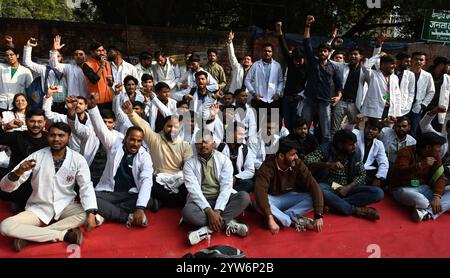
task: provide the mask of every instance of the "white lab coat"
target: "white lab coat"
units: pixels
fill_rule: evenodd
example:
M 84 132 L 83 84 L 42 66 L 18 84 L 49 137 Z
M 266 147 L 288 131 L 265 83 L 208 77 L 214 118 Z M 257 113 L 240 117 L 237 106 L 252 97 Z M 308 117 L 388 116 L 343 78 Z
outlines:
M 123 145 L 124 147 L 123 139 L 119 136 L 111 136 L 112 132 L 108 129 L 99 115 L 97 107 L 88 112 L 94 116 L 93 126 L 98 138 L 107 151 L 107 160 L 106 165 L 100 180 L 95 189 L 97 191 L 101 191 L 114 192 L 115 181 L 114 178 L 115 176 L 124 154 Z M 130 188 L 129 193 L 139 193 L 136 205 L 137 206 L 147 207 L 150 197 L 153 181 L 153 172 L 152 161 L 149 153 L 142 147 L 138 151 L 133 160 L 132 172 L 136 187 Z
M 158 109 L 164 118 L 172 115 L 176 114 L 177 110 L 177 102 L 173 99 L 169 98 L 167 106 L 165 105 L 155 96 L 148 104 L 149 112 L 149 120 L 150 126 L 154 131 L 155 129 L 155 125 L 157 117 Z
M 22 115 L 17 112 L 7 111 L 3 111 L 1 117 L 2 115 L 2 121 L 4 126 L 8 123 L 16 119 L 17 119 L 21 120 L 23 124 L 19 128 L 15 128 L 10 130 L 8 130 L 8 132 L 19 131 L 26 131 L 27 129 L 26 120 L 26 116 L 24 115 Z
M 232 69 L 231 74 L 231 82 L 228 91 L 234 94 L 237 89 L 241 89 L 244 81 L 244 72 L 245 72 L 243 67 L 238 61 L 235 55 L 233 42 L 227 44 L 228 56 L 230 64 Z
M 213 150 L 214 162 L 214 173 L 220 185 L 220 190 L 218 198 L 217 198 L 214 210 L 224 210 L 229 200 L 231 194 L 236 192 L 233 188 L 233 167 L 231 162 L 227 156 L 217 151 Z M 211 207 L 204 195 L 203 195 L 201 187 L 202 181 L 201 168 L 201 164 L 197 155 L 195 155 L 186 162 L 183 168 L 183 172 L 185 180 L 185 185 L 189 193 L 187 199 L 187 203 L 193 202 L 203 210 Z
M 41 77 L 41 85 L 44 89 L 54 85 L 55 86 L 59 86 L 61 87 L 59 91 L 64 93 L 64 97 L 68 95 L 67 81 L 64 75 L 59 79 L 58 78 L 53 70 L 50 70 L 48 75 L 47 84 L 45 84 L 45 76 L 47 69 L 47 65 L 38 64 L 32 61 L 32 52 L 33 48 L 28 46 L 24 46 L 23 53 L 23 62 L 24 66 L 28 67 L 31 71 L 36 73 L 37 75 Z
M 256 114 L 256 110 L 250 106 L 251 105 L 246 104 L 246 109 L 244 118 L 241 119 L 240 115 L 237 110 L 242 110 L 242 108 L 238 108 L 235 112 L 235 121 L 240 123 L 244 125 L 246 130 L 246 137 L 250 137 L 256 135 L 257 131 Z
M 401 82 L 400 81 L 401 100 L 402 104 L 401 111 L 401 115 L 404 115 L 408 114 L 411 110 L 413 105 L 415 92 L 415 77 L 414 73 L 408 70 L 404 70 Z
M 139 63 L 135 66 L 135 67 L 137 74 L 139 82 L 140 85 L 143 74 L 148 74 L 154 78 L 154 74 L 152 68 L 150 67 L 149 69 L 145 68 Z
M 442 132 L 439 132 L 434 129 L 431 124 L 436 115 L 431 115 L 428 111 L 424 116 L 420 122 L 420 126 L 422 133 L 427 133 L 432 132 L 437 134 L 442 137 L 446 138 L 446 142 L 443 146 L 442 144 L 441 153 L 441 160 L 445 155 L 448 151 L 448 135 L 446 131 Z
M 131 64 L 125 61 L 123 61 L 121 65 L 118 68 L 115 63 L 116 62 L 110 62 L 113 77 L 114 79 L 114 85 L 116 85 L 120 83 L 123 83 L 125 78 L 129 75 L 133 76 L 134 77 L 138 80 L 138 83 L 140 81 L 136 68 Z
M 376 178 L 379 179 L 381 178 L 386 179 L 389 168 L 389 164 L 383 143 L 379 140 L 375 138 L 372 145 L 370 150 L 366 161 L 364 165 L 365 170 L 375 170 L 377 169 Z M 357 146 L 361 153 L 361 159 L 365 156 L 365 148 L 364 133 L 354 128 L 353 132 L 357 138 Z M 373 165 L 376 161 L 379 167 L 377 168 Z
M 172 98 L 178 101 L 181 101 L 183 97 L 184 96 L 190 93 L 191 89 L 197 87 L 195 76 L 196 72 L 194 72 L 191 70 L 189 70 L 184 73 L 184 75 L 180 78 L 178 86 L 180 89 L 183 84 L 188 84 L 189 88 L 175 92 L 171 92 L 171 98 Z M 206 86 L 209 92 L 214 92 L 218 90 L 219 88 L 217 81 L 215 80 L 211 74 L 204 69 L 200 67 L 198 71 L 197 72 L 198 72 L 202 71 L 207 73 L 208 75 L 207 80 L 208 82 Z
M 423 70 L 421 70 L 420 76 L 417 83 L 417 89 L 416 100 L 413 105 L 412 111 L 417 114 L 421 112 L 421 105 L 423 105 L 428 106 L 432 100 L 434 96 L 435 92 L 435 88 L 433 79 L 431 74 Z M 414 83 L 415 81 L 415 76 L 414 78 Z
M 67 64 L 58 62 L 57 53 L 56 51 L 50 51 L 50 58 L 49 62 L 51 67 L 64 74 L 67 82 L 67 90 L 70 95 L 75 96 L 79 96 L 88 97 L 88 89 L 86 80 L 83 71 L 81 67 L 75 64 Z
M 444 81 L 440 89 L 439 104 L 441 106 L 448 107 L 449 105 L 450 91 L 450 75 L 446 74 L 444 74 Z M 444 124 L 446 116 L 446 113 L 439 113 L 438 116 L 438 120 L 440 124 Z M 433 85 L 434 87 L 434 83 L 432 81 Z
M 248 147 L 248 151 L 247 155 L 244 160 L 243 150 L 243 146 L 241 145 L 238 149 L 238 154 L 236 162 L 237 169 L 239 173 L 235 175 L 236 178 L 243 179 L 251 179 L 254 177 L 255 171 L 255 159 L 256 155 L 252 149 Z M 230 157 L 230 150 L 228 145 L 226 144 L 222 152 L 225 156 Z
M 284 88 L 284 82 L 283 71 L 280 64 L 276 61 L 272 59 L 271 66 L 269 82 L 267 84 L 264 69 L 264 63 L 261 59 L 253 64 L 246 77 L 245 82 L 246 87 L 249 92 L 254 93 L 260 95 L 263 102 L 271 103 L 273 95 L 278 94 L 281 96 L 281 94 Z
M 152 65 L 152 70 L 154 74 L 153 79 L 154 77 L 154 83 L 156 84 L 160 82 L 163 82 L 167 84 L 170 88 L 170 90 L 174 90 L 179 82 L 180 76 L 179 70 L 170 62 L 168 58 L 167 57 L 166 62 L 167 63 L 163 67 L 158 64 Z
M 371 69 L 375 62 L 380 57 L 376 56 L 368 60 L 363 66 L 363 71 L 369 83 L 368 90 L 360 111 L 367 117 L 376 118 L 381 118 L 385 107 L 385 101 L 383 98 L 387 90 L 386 80 L 383 73 L 379 70 L 373 70 Z M 388 116 L 401 117 L 402 99 L 398 77 L 394 74 L 389 75 L 390 93 L 390 106 Z
M 32 159 L 36 160 L 37 164 L 33 169 L 26 172 L 15 182 L 10 181 L 6 175 L 0 182 L 0 188 L 6 192 L 11 192 L 15 190 L 27 180 L 31 176 L 31 183 L 33 191 L 26 205 L 25 210 L 30 211 L 37 215 L 41 221 L 47 224 L 53 219 L 58 220 L 62 212 L 69 204 L 73 203 L 77 195 L 74 189 L 76 183 L 79 187 L 79 192 L 81 204 L 85 210 L 92 209 L 97 209 L 97 204 L 94 190 L 88 165 L 83 156 L 67 147 L 66 150 L 66 157 L 59 171 L 55 173 L 54 163 L 50 147 L 45 148 L 31 154 L 15 167 L 13 171 L 17 170 L 23 162 Z
M 75 136 L 80 139 L 80 152 L 86 159 L 89 166 L 91 165 L 94 159 L 100 145 L 100 143 L 93 129 L 92 125 L 87 126 L 79 122 L 78 116 L 76 116 L 75 121 L 68 118 L 68 124 L 72 131 L 73 136 Z
M 33 81 L 33 77 L 31 71 L 27 68 L 21 65 L 18 67 L 16 72 L 11 79 L 11 66 L 3 64 L 0 64 L 0 109 L 9 110 L 13 109 L 12 102 L 15 94 L 20 93 L 26 93 L 25 90 Z

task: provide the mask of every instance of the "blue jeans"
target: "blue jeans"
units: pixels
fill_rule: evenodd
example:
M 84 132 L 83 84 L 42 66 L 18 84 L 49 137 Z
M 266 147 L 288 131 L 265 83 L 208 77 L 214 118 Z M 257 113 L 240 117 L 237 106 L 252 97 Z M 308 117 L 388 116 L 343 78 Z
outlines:
M 417 114 L 411 111 L 408 115 L 409 118 L 411 122 L 411 126 L 410 135 L 415 138 L 416 138 L 418 129 L 422 114 L 420 113 Z
M 282 110 L 285 127 L 290 131 L 293 127 L 294 121 L 297 116 L 297 108 L 299 101 L 295 100 L 293 96 L 288 95 L 284 95 L 282 101 Z
M 318 113 L 319 121 L 320 126 L 323 138 L 322 143 L 326 143 L 331 142 L 331 109 L 330 104 L 326 102 L 316 101 L 309 98 L 304 99 L 304 106 L 302 112 L 302 116 L 306 121 L 309 128 L 313 119 L 314 113 Z
M 292 222 L 292 218 L 300 216 L 312 210 L 312 206 L 313 204 L 311 196 L 309 193 L 297 192 L 290 192 L 285 194 L 276 196 L 268 195 L 269 202 L 273 216 L 280 221 L 281 224 L 285 227 L 289 227 Z
M 406 206 L 413 207 L 419 209 L 425 209 L 432 215 L 433 219 L 437 218 L 443 213 L 450 209 L 450 186 L 446 186 L 445 191 L 441 199 L 442 212 L 434 214 L 430 204 L 433 198 L 433 192 L 428 185 L 423 185 L 417 188 L 413 187 L 403 187 L 396 189 L 392 191 L 392 195 L 396 201 Z
M 362 207 L 374 203 L 378 202 L 384 198 L 384 194 L 383 190 L 377 187 L 371 186 L 358 186 L 349 191 L 346 197 L 339 197 L 329 184 L 321 183 L 320 186 L 323 192 L 325 204 L 332 208 L 336 213 L 344 215 L 353 215 L 356 211 L 356 207 Z

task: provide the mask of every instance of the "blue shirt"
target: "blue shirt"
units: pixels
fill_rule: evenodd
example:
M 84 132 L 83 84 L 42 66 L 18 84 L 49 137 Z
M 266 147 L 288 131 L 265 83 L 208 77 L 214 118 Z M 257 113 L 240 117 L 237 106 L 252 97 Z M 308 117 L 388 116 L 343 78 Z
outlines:
M 330 61 L 325 65 L 321 65 L 318 58 L 314 55 L 312 47 L 310 38 L 306 38 L 303 40 L 304 50 L 306 55 L 307 61 L 307 82 L 305 92 L 306 97 L 310 98 L 314 100 L 325 101 L 329 101 L 333 97 L 335 97 L 338 90 L 342 92 L 343 88 L 341 75 L 337 67 L 335 67 Z
M 266 84 L 268 84 L 270 79 L 271 68 L 272 64 L 272 59 L 270 63 L 267 63 L 263 61 L 264 71 Z

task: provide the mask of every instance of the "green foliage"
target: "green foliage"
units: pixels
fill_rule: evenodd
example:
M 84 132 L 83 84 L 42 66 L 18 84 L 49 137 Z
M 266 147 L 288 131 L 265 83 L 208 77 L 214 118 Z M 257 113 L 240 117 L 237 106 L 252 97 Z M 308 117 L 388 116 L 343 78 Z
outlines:
M 48 20 L 55 20 L 72 21 L 73 19 L 72 10 L 67 7 L 65 0 L 0 0 L 0 17 L 23 18 L 37 19 Z

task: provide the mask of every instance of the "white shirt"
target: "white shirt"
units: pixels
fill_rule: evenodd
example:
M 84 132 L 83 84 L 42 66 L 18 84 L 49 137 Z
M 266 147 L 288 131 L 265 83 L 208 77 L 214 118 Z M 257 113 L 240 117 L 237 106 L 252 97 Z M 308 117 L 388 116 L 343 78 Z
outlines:
M 111 62 L 111 67 L 114 80 L 114 85 L 121 83 L 124 83 L 124 79 L 129 75 L 133 76 L 134 77 L 138 80 L 138 83 L 140 81 L 136 68 L 131 64 L 123 60 L 121 65 L 117 67 L 118 66 L 114 63 L 116 62 Z
M 56 51 L 50 51 L 50 66 L 60 72 L 63 73 L 66 78 L 67 82 L 67 89 L 70 95 L 75 96 L 80 96 L 87 97 L 88 93 L 88 89 L 86 79 L 81 67 L 75 64 L 67 64 L 58 62 L 57 53 Z
M 15 94 L 20 93 L 26 93 L 25 89 L 32 83 L 33 77 L 31 71 L 27 68 L 23 66 L 19 65 L 16 72 L 12 78 L 11 75 L 11 66 L 3 64 L 0 64 L 0 109 L 8 110 L 12 110 L 12 102 Z
M 398 151 L 404 147 L 416 145 L 416 141 L 413 137 L 408 134 L 405 140 L 400 142 L 400 141 L 396 134 L 394 129 L 388 127 L 384 127 L 378 137 L 378 139 L 382 141 L 383 142 L 388 159 L 391 164 L 395 162 L 397 155 Z

